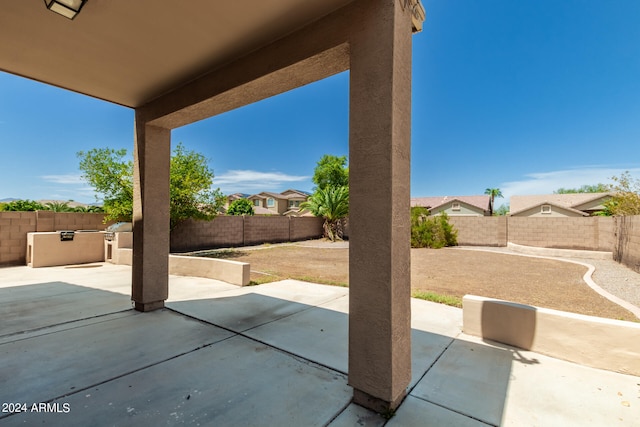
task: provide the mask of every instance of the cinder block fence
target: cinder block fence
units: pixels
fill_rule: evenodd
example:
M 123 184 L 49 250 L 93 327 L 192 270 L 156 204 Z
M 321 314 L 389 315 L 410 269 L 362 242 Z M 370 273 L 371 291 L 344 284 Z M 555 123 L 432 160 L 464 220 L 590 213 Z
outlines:
M 640 216 L 625 217 L 547 218 L 504 217 L 450 217 L 450 221 L 458 231 L 458 244 L 468 246 L 506 246 L 508 242 L 528 246 L 569 249 L 577 249 L 613 252 L 615 259 L 640 273 Z M 179 252 L 224 247 L 236 247 L 256 244 L 295 241 L 321 237 L 323 219 L 311 217 L 254 216 L 220 216 L 212 221 L 187 220 L 171 232 L 171 252 Z M 103 215 L 91 213 L 61 213 L 46 211 L 32 212 L 0 212 L 0 265 L 24 265 L 26 261 L 27 233 L 66 230 L 104 230 L 108 224 L 103 223 Z
M 221 216 L 212 221 L 205 221 L 187 220 L 176 227 L 171 234 L 171 252 L 179 252 L 224 247 L 233 247 L 267 243 L 274 243 L 309 239 L 321 237 L 323 232 L 322 227 L 323 219 L 313 217 L 258 216 Z

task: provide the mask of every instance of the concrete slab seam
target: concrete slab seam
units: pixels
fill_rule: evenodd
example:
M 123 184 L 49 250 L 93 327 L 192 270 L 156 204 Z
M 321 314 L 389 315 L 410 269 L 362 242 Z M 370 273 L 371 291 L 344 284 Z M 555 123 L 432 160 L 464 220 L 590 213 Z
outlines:
M 93 384 L 80 388 L 76 389 L 72 392 L 66 393 L 46 400 L 42 403 L 51 403 L 57 400 L 65 398 L 88 390 L 127 376 L 147 369 L 186 355 L 194 352 L 220 343 L 234 337 L 235 336 L 230 336 L 192 349 L 170 357 L 141 367 L 115 376 Z M 0 420 L 19 413 L 20 412 L 12 413 L 5 416 L 0 416 Z
M 445 406 L 439 403 L 433 402 L 418 396 L 411 396 L 417 399 L 439 407 L 443 409 L 457 414 L 481 423 L 488 426 L 495 427 L 500 427 L 500 425 L 492 424 L 480 419 L 473 416 L 465 413 Z
M 343 412 L 347 410 L 347 408 L 351 405 L 352 401 L 353 400 L 349 400 L 340 410 L 338 410 L 336 414 L 326 423 L 325 423 L 323 427 L 327 427 L 339 417 Z
M 413 391 L 417 386 L 424 378 L 431 369 L 440 359 L 453 343 L 454 342 L 456 338 L 451 338 L 451 340 L 434 360 L 427 368 L 418 381 L 408 390 L 407 395 L 411 394 Z
M 413 391 L 424 378 L 434 365 L 441 359 L 444 354 L 454 342 L 455 342 L 456 338 L 452 338 L 451 340 L 434 361 L 433 361 L 420 378 L 408 392 L 403 401 L 407 399 L 405 398 L 410 395 L 415 398 L 423 401 L 437 406 L 444 409 L 458 414 L 482 423 L 483 424 L 495 427 L 499 427 L 498 426 L 491 424 L 470 415 L 447 407 L 435 402 L 430 401 L 419 396 L 416 396 L 411 394 Z M 398 407 L 400 408 L 402 404 Z M 389 419 L 384 425 L 389 421 Z
M 275 346 L 266 342 L 244 334 L 243 332 L 239 332 L 224 326 L 219 325 L 181 312 L 169 307 L 165 307 L 165 309 L 169 310 L 181 315 L 221 329 L 236 335 L 233 336 L 239 336 L 257 343 L 261 344 L 278 351 L 306 364 L 313 364 L 348 377 L 348 373 L 334 368 L 289 351 Z M 256 326 L 256 327 L 265 325 L 290 316 L 288 315 L 270 322 L 266 322 L 265 324 Z M 254 329 L 255 327 L 245 330 L 248 331 Z M 309 309 L 306 309 L 296 313 L 300 313 Z
M 320 302 L 316 305 L 310 305 L 305 303 L 304 305 L 309 305 L 309 307 L 283 316 L 276 319 L 271 320 L 261 324 L 257 325 L 251 327 L 238 332 L 237 333 L 241 334 L 266 325 L 282 320 L 295 315 L 300 314 L 313 309 L 318 308 L 344 297 L 343 295 Z
M 5 339 L 13 336 L 25 334 L 30 334 L 44 330 L 89 320 L 121 313 L 125 313 L 131 311 L 135 311 L 132 309 L 121 310 L 82 318 L 54 324 L 17 332 L 1 335 L 0 334 L 0 339 L 4 340 Z M 59 332 L 61 331 L 59 330 L 40 334 L 9 341 L 7 342 L 15 342 L 39 336 L 43 336 Z M 60 330 L 70 330 L 79 328 L 84 326 L 76 326 Z M 108 318 L 102 322 L 110 321 Z M 7 343 L 0 343 L 1 345 Z M 96 323 L 102 323 L 101 321 Z

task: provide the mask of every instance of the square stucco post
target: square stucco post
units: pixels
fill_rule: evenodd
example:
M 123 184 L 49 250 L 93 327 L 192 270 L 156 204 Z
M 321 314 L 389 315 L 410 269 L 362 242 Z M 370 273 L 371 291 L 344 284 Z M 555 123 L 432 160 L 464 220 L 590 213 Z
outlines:
M 134 153 L 133 242 L 132 289 L 132 299 L 137 311 L 150 311 L 164 307 L 164 302 L 168 296 L 168 262 L 170 235 L 169 208 L 170 199 L 169 180 L 171 141 L 170 130 L 148 125 L 139 119 L 136 114 Z
M 350 208 L 349 228 L 350 250 L 349 384 L 354 388 L 354 402 L 379 412 L 393 410 L 402 402 L 411 378 L 410 245 L 410 140 L 411 92 L 411 18 L 408 10 L 402 10 L 404 2 L 393 0 L 367 0 L 359 3 L 358 18 L 351 37 L 350 48 Z

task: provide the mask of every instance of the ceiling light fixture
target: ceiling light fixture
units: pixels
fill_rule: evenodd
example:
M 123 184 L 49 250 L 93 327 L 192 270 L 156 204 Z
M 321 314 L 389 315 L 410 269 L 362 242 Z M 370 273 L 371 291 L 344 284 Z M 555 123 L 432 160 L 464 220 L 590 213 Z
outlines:
M 65 17 L 71 20 L 75 18 L 85 4 L 87 0 L 44 0 L 45 4 L 48 9 Z

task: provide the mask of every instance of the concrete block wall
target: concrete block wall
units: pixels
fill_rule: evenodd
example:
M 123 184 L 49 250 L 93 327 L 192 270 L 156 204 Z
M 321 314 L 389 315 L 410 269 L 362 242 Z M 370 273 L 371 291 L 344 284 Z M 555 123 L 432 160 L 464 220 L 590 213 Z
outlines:
M 509 217 L 508 234 L 508 241 L 520 245 L 554 248 L 589 250 L 607 250 L 599 243 L 599 231 L 600 218 L 593 217 L 583 218 L 545 218 Z
M 323 225 L 324 221 L 322 218 L 314 217 L 300 217 L 296 218 L 292 218 L 290 222 L 290 235 L 289 240 L 294 241 L 303 240 L 311 238 L 321 237 L 323 232 Z
M 227 247 L 242 246 L 244 242 L 244 224 L 242 216 L 218 216 L 212 221 L 206 221 L 188 220 L 178 225 L 171 233 L 171 252 L 182 252 L 203 249 L 207 249 L 219 247 Z
M 610 217 L 593 217 L 596 219 L 598 238 L 598 246 L 597 250 L 602 251 L 613 251 L 615 244 L 615 219 Z
M 54 214 L 54 225 L 55 229 L 50 231 L 67 230 L 104 230 L 109 225 L 113 223 L 113 221 L 104 223 L 104 215 L 96 213 L 82 213 L 60 212 Z M 39 215 L 44 212 L 38 212 Z
M 182 252 L 223 247 L 236 247 L 255 244 L 294 241 L 320 237 L 322 233 L 322 219 L 313 217 L 259 216 L 219 216 L 211 221 L 200 221 L 188 220 L 176 227 L 171 234 L 171 252 Z
M 274 243 L 290 241 L 290 217 L 282 216 L 246 216 L 244 220 L 244 245 L 260 244 L 266 242 Z
M 640 216 L 633 216 L 631 217 L 623 217 L 615 218 L 615 224 L 616 244 L 614 250 L 614 259 L 622 263 L 635 271 L 640 273 Z
M 36 211 L 37 232 L 50 232 L 64 230 L 104 230 L 109 225 L 114 221 L 104 222 L 104 215 L 99 213 L 84 213 L 66 212 Z
M 458 232 L 458 244 L 468 246 L 507 246 L 507 217 L 503 216 L 487 217 L 460 217 L 450 216 L 449 221 Z
M 37 231 L 36 212 L 0 212 L 0 265 L 23 265 L 26 263 L 27 241 L 27 233 Z

